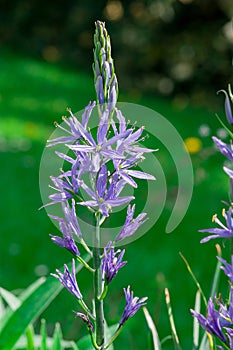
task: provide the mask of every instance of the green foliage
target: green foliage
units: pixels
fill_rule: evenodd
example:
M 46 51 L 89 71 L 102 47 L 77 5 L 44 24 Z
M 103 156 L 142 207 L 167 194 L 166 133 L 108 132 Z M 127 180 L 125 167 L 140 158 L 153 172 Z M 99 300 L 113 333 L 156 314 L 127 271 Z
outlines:
M 0 26 L 0 32 L 2 45 L 40 57 L 50 62 L 62 62 L 68 65 L 85 67 L 92 59 L 92 42 L 94 27 L 93 23 L 98 19 L 106 21 L 114 43 L 114 56 L 117 63 L 117 70 L 122 86 L 139 91 L 160 92 L 161 94 L 177 96 L 185 94 L 198 104 L 205 104 L 207 99 L 221 87 L 226 87 L 231 71 L 230 63 L 232 54 L 231 20 L 233 13 L 232 1 L 228 0 L 214 1 L 210 0 L 180 1 L 175 0 L 145 1 L 134 0 L 122 1 L 99 1 L 97 5 L 95 0 L 81 1 L 56 2 L 56 10 L 52 1 L 43 6 L 39 0 L 31 1 L 18 1 L 14 0 L 6 4 L 3 0 L 0 10 L 5 15 L 1 17 Z
M 19 340 L 19 348 L 17 344 L 15 349 L 20 349 L 27 344 L 26 346 L 27 350 L 33 350 L 36 342 L 36 346 L 41 346 L 41 350 L 62 350 L 65 346 L 70 346 L 70 342 L 64 342 L 62 339 L 62 335 L 60 325 L 56 324 L 51 347 L 47 348 L 46 324 L 44 320 L 41 326 L 41 333 L 40 337 L 35 337 L 32 323 L 48 306 L 58 294 L 59 294 L 63 287 L 59 281 L 53 277 L 41 278 L 31 285 L 17 297 L 8 291 L 2 288 L 0 289 L 1 297 L 6 303 L 7 307 L 0 320 L 0 348 L 3 350 L 11 350 Z M 82 269 L 83 265 L 81 263 L 77 269 L 77 273 Z M 47 343 L 51 342 L 51 338 Z

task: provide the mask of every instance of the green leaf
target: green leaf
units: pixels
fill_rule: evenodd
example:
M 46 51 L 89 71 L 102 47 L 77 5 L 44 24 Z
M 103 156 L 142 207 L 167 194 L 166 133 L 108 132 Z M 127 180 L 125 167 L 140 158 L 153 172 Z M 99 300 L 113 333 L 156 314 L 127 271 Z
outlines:
M 3 288 L 0 288 L 0 293 L 2 297 L 2 298 L 12 310 L 15 310 L 20 306 L 21 302 L 14 294 L 10 292 Z
M 41 278 L 37 280 L 32 284 L 24 291 L 21 294 L 18 298 L 19 303 L 17 308 L 15 307 L 14 306 L 12 310 L 9 306 L 9 308 L 7 308 L 6 313 L 5 313 L 3 318 L 0 321 L 0 330 L 3 329 L 3 328 L 13 314 L 14 313 L 13 311 L 18 308 L 21 304 L 23 300 L 24 300 L 34 291 L 45 281 L 45 278 Z M 15 295 L 14 298 L 16 298 Z M 6 292 L 5 295 L 6 297 Z M 8 293 L 10 293 L 9 291 Z M 13 301 L 12 302 L 13 304 Z M 15 305 L 16 307 L 16 304 Z
M 25 331 L 25 330 L 33 320 L 41 314 L 58 294 L 62 290 L 63 286 L 56 278 L 50 276 L 46 279 L 41 279 L 36 289 L 29 287 L 29 289 L 22 293 L 21 296 L 22 303 L 19 308 L 10 314 L 5 323 L 3 321 L 3 324 L 0 335 L 0 350 L 11 350 L 20 337 Z M 77 268 L 77 272 L 81 270 L 83 266 L 80 264 Z
M 53 334 L 53 339 L 52 350 L 63 350 L 63 348 L 61 344 L 62 339 L 62 335 L 61 328 L 59 323 L 57 323 L 55 327 L 54 336 Z
M 77 344 L 78 344 L 78 349 L 81 350 L 93 350 L 94 348 L 91 341 L 90 335 L 86 335 L 88 336 L 85 336 L 79 340 Z
M 43 319 L 41 321 L 41 326 L 40 330 L 41 340 L 40 350 L 47 350 L 47 338 L 46 325 L 46 321 L 47 320 Z
M 27 339 L 25 335 L 23 335 L 16 344 L 13 349 L 22 350 L 28 349 L 27 348 Z M 62 346 L 64 349 L 68 349 L 71 350 L 71 349 L 75 350 L 79 350 L 77 346 L 74 342 L 75 341 L 62 340 Z M 34 335 L 34 345 L 36 349 L 40 349 L 41 350 L 41 345 L 43 340 L 41 336 L 42 335 Z M 47 346 L 46 350 L 47 350 L 51 349 L 54 339 L 50 337 L 47 337 Z
M 35 350 L 34 341 L 34 330 L 32 325 L 31 325 L 27 328 L 26 332 L 27 344 L 27 348 L 25 349 L 30 350 Z

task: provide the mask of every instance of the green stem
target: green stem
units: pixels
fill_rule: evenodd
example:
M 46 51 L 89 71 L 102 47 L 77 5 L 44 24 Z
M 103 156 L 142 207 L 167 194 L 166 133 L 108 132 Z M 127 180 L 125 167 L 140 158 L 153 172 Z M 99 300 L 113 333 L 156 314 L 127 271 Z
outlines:
M 94 317 L 85 303 L 81 298 L 78 302 L 79 302 L 79 304 L 83 309 L 87 315 L 95 321 L 95 317 Z
M 94 242 L 93 255 L 93 266 L 95 270 L 94 275 L 93 281 L 94 283 L 94 300 L 95 304 L 96 326 L 96 342 L 97 344 L 100 348 L 100 350 L 104 350 L 104 319 L 103 300 L 100 300 L 99 297 L 102 293 L 102 277 L 101 260 L 100 255 L 101 257 L 100 238 L 100 218 L 98 214 L 96 217 L 96 230 Z
M 104 346 L 104 350 L 107 349 L 108 349 L 108 348 L 115 340 L 119 335 L 121 332 L 123 328 L 123 326 L 119 326 L 114 334 L 108 343 Z
M 90 272 L 94 273 L 95 272 L 94 268 L 93 270 L 87 262 L 86 264 L 86 261 L 79 256 L 76 256 L 76 258 L 79 262 L 83 264 L 83 266 L 89 270 Z

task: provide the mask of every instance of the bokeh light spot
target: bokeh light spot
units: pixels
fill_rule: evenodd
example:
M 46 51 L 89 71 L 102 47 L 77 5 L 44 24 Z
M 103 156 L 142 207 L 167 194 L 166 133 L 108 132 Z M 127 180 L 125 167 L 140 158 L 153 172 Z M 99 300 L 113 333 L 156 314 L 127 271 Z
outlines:
M 106 6 L 104 10 L 104 14 L 107 19 L 111 21 L 117 21 L 121 19 L 123 17 L 124 11 L 122 4 L 120 1 L 109 1 Z
M 200 139 L 196 137 L 189 137 L 185 139 L 184 142 L 186 150 L 191 154 L 194 154 L 200 151 L 202 147 L 202 143 Z

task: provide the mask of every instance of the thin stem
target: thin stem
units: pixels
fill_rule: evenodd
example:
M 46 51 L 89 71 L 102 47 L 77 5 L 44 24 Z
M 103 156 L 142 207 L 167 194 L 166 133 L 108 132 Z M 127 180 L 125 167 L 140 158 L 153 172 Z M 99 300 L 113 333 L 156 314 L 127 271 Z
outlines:
M 102 294 L 102 279 L 101 260 L 100 255 L 101 257 L 100 238 L 100 218 L 98 214 L 96 217 L 96 229 L 94 242 L 93 255 L 93 266 L 95 270 L 94 275 L 93 281 L 94 283 L 94 300 L 95 304 L 96 326 L 96 342 L 97 344 L 100 348 L 100 350 L 104 350 L 104 319 L 103 300 L 100 300 L 99 296 Z
M 107 344 L 104 346 L 104 350 L 107 349 L 108 349 L 108 348 L 115 340 L 119 335 L 121 332 L 123 328 L 123 326 L 119 326 L 114 334 Z
M 93 273 L 95 270 L 91 268 L 89 264 L 87 263 L 86 262 L 86 261 L 79 256 L 76 256 L 77 260 L 81 263 L 82 263 L 84 267 L 88 269 L 89 271 Z

